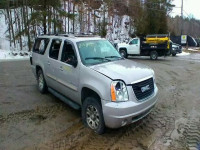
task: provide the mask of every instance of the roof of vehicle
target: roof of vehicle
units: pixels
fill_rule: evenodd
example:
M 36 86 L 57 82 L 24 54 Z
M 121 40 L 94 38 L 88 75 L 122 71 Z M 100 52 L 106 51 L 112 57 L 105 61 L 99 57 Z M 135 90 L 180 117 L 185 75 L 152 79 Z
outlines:
M 96 40 L 100 40 L 105 39 L 100 37 L 101 36 L 91 35 L 80 35 L 66 34 L 58 34 L 50 35 L 46 34 L 48 35 L 41 35 L 37 37 L 40 38 L 53 38 L 57 39 L 55 38 L 65 39 L 72 40 L 70 41 L 77 42 L 85 41 Z

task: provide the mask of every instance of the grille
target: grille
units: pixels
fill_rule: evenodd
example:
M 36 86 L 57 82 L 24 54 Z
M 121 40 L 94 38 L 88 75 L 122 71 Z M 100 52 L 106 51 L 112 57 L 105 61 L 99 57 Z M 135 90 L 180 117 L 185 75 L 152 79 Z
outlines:
M 140 100 L 141 100 L 148 97 L 154 93 L 154 85 L 153 78 L 148 78 L 150 79 L 144 80 L 144 81 L 133 84 L 132 85 L 133 90 L 137 99 Z

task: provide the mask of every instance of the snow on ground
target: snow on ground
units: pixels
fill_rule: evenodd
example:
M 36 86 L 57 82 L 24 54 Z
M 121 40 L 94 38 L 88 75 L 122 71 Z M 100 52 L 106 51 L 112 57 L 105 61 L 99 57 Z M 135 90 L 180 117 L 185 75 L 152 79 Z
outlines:
M 14 52 L 6 50 L 1 50 L 0 48 L 0 61 L 4 61 L 19 60 L 24 60 L 29 59 L 30 55 L 30 53 L 25 51 L 12 51 Z
M 181 53 L 176 55 L 179 56 L 185 56 L 190 55 L 190 53 L 184 52 Z
M 4 61 L 19 60 L 29 59 L 29 57 L 30 53 L 26 51 L 24 47 L 24 51 L 19 51 L 20 47 L 19 49 L 19 44 L 16 44 L 16 48 L 14 48 L 10 46 L 10 42 L 8 38 L 6 37 L 7 33 L 6 32 L 7 28 L 7 24 L 6 24 L 4 15 L 0 15 L 0 61 Z
M 197 52 L 199 51 L 197 49 L 189 48 L 188 47 L 188 51 L 192 51 Z

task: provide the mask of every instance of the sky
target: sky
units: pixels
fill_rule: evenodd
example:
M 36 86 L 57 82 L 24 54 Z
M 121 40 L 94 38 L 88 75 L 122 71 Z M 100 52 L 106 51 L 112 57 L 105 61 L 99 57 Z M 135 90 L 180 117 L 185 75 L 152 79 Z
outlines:
M 190 19 L 192 15 L 195 19 L 196 19 L 200 20 L 200 0 L 183 0 L 183 7 L 184 13 L 183 11 L 184 17 L 188 17 L 189 14 Z M 172 16 L 181 15 L 181 8 L 174 8 L 171 14 Z M 182 0 L 174 0 L 172 4 L 177 5 L 174 7 L 181 7 Z

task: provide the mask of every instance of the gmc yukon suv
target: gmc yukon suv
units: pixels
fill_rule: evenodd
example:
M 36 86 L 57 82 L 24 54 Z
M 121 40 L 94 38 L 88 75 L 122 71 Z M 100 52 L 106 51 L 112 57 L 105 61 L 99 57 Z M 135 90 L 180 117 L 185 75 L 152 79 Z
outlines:
M 68 36 L 66 35 L 56 35 L 52 36 L 48 35 L 38 36 L 35 42 L 32 53 L 32 57 L 30 59 L 33 72 L 37 80 L 38 88 L 41 93 L 45 93 L 47 90 L 60 99 L 75 109 L 81 109 L 82 119 L 85 125 L 95 131 L 96 133 L 101 134 L 104 132 L 105 127 L 114 128 L 118 128 L 134 122 L 149 114 L 151 110 L 156 103 L 158 90 L 155 81 L 154 71 L 148 67 L 130 60 L 123 58 L 110 42 L 105 39 L 94 37 Z

